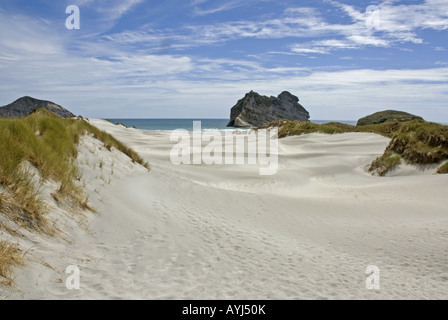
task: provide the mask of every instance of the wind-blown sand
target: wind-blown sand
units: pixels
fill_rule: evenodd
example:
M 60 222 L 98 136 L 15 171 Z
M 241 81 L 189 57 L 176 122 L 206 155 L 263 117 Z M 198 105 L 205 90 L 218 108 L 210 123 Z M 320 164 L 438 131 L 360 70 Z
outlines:
M 448 176 L 397 170 L 392 177 L 376 177 L 367 173 L 363 168 L 383 152 L 389 140 L 379 135 L 362 133 L 332 135 L 312 134 L 281 139 L 279 143 L 279 170 L 275 176 L 259 176 L 257 166 L 243 165 L 187 165 L 173 166 L 168 154 L 173 146 L 167 132 L 148 132 L 117 126 L 101 120 L 91 120 L 92 124 L 110 133 L 142 155 L 152 165 L 150 174 L 127 160 L 105 150 L 98 152 L 93 138 L 86 138 L 81 148 L 79 161 L 83 170 L 91 204 L 98 212 L 87 217 L 87 231 L 67 223 L 67 234 L 70 244 L 62 240 L 37 237 L 30 250 L 30 256 L 41 254 L 53 270 L 36 261 L 17 271 L 16 290 L 3 294 L 6 298 L 159 299 L 448 299 L 448 225 L 447 196 Z M 79 265 L 81 273 L 81 290 L 66 290 L 64 269 L 69 265 Z M 380 268 L 380 290 L 366 290 L 366 269 L 370 264 Z

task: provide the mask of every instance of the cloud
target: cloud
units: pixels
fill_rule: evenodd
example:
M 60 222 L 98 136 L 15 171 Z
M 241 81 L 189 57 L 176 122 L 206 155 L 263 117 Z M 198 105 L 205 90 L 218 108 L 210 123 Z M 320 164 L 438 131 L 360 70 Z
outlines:
M 448 2 L 439 0 L 427 0 L 423 3 L 410 5 L 396 5 L 394 1 L 385 1 L 379 4 L 380 13 L 379 18 L 380 23 L 378 28 L 374 29 L 366 28 L 366 20 L 369 14 L 362 10 L 358 10 L 353 6 L 336 1 L 328 0 L 326 2 L 342 10 L 350 19 L 351 23 L 344 25 L 336 24 L 332 24 L 325 22 L 320 24 L 319 28 L 328 32 L 330 37 L 343 37 L 346 42 L 341 42 L 333 39 L 334 43 L 329 42 L 326 44 L 321 41 L 315 41 L 291 46 L 291 50 L 294 52 L 327 54 L 334 50 L 349 49 L 358 49 L 365 46 L 390 47 L 396 44 L 406 43 L 423 44 L 424 40 L 418 36 L 419 30 L 427 29 L 438 30 L 444 30 L 448 29 Z M 315 30 L 312 26 L 310 29 Z
M 193 0 L 191 3 L 192 6 L 196 6 L 201 4 L 204 3 L 205 3 L 209 0 Z
M 120 18 L 138 4 L 142 3 L 144 1 L 142 0 L 122 0 L 112 3 L 114 4 L 109 5 L 110 1 L 103 4 L 105 5 L 98 5 L 98 9 L 97 10 L 101 13 L 106 13 L 107 15 L 106 19 L 111 20 L 109 19 L 115 20 Z
M 64 51 L 64 47 L 63 42 L 55 32 L 51 28 L 46 21 L 33 19 L 25 16 L 17 15 L 8 16 L 0 11 L 0 29 L 4 31 L 0 33 L 0 45 L 1 43 L 0 57 L 12 59 L 16 61 L 20 60 L 20 56 L 27 58 L 35 55 L 37 50 L 39 55 L 50 56 L 57 55 Z M 41 38 L 45 33 L 47 41 Z
M 363 12 L 347 5 L 341 9 L 349 18 L 340 23 L 330 22 L 315 8 L 289 8 L 276 18 L 233 21 L 210 24 L 186 24 L 181 28 L 144 28 L 94 37 L 88 35 L 74 39 L 66 36 L 45 21 L 22 16 L 9 16 L 0 10 L 0 29 L 8 31 L 0 33 L 0 90 L 1 104 L 9 103 L 22 95 L 30 95 L 55 101 L 80 114 L 92 117 L 227 117 L 231 106 L 245 93 L 252 89 L 267 95 L 276 95 L 286 89 L 297 95 L 315 118 L 354 119 L 379 109 L 394 108 L 418 114 L 430 120 L 448 119 L 447 99 L 448 68 L 442 60 L 436 68 L 400 69 L 384 66 L 384 70 L 335 66 L 323 68 L 298 65 L 304 61 L 290 55 L 303 54 L 317 56 L 344 50 L 355 50 L 368 47 L 391 47 L 404 41 L 419 43 L 418 31 L 422 29 L 439 30 L 444 27 L 444 14 L 427 7 L 436 0 L 425 2 L 419 10 L 434 20 L 432 24 L 421 20 L 408 22 L 397 15 L 400 8 L 394 2 L 384 2 L 384 19 L 389 19 L 382 26 L 383 30 L 368 30 L 362 18 Z M 209 55 L 206 50 L 198 50 L 188 54 L 187 49 L 241 39 L 279 39 L 290 38 L 279 46 L 264 46 L 256 54 L 261 58 L 230 58 L 224 54 L 219 58 Z M 108 10 L 119 8 L 110 14 L 117 19 L 134 9 L 140 1 L 125 1 L 121 7 L 114 1 Z M 160 44 L 170 39 L 170 49 L 178 54 L 159 53 Z M 268 63 L 262 57 L 271 53 L 283 53 L 284 57 Z M 444 2 L 439 2 L 441 8 L 445 8 Z M 206 5 L 197 1 L 195 5 Z
M 333 51 L 338 50 L 359 49 L 366 46 L 373 46 L 386 47 L 390 45 L 388 41 L 371 36 L 353 35 L 354 36 L 349 36 L 344 39 L 333 39 L 313 41 L 307 43 L 295 44 L 291 46 L 291 51 L 297 53 L 308 53 L 329 54 Z
M 145 43 L 159 43 L 165 39 L 169 38 L 173 49 L 182 50 L 188 48 L 221 43 L 247 38 L 260 39 L 277 39 L 292 38 L 301 39 L 301 45 L 290 46 L 293 53 L 312 53 L 327 54 L 333 50 L 350 49 L 358 49 L 366 46 L 385 47 L 397 46 L 403 43 L 423 44 L 423 39 L 417 34 L 419 30 L 424 29 L 443 30 L 448 28 L 448 1 L 428 0 L 422 4 L 414 5 L 397 5 L 393 2 L 386 1 L 381 4 L 380 29 L 370 29 L 366 27 L 367 13 L 352 6 L 334 1 L 325 1 L 343 12 L 350 21 L 346 23 L 336 23 L 327 21 L 316 8 L 306 7 L 288 7 L 280 17 L 268 19 L 230 21 L 211 24 L 192 24 L 186 25 L 181 29 L 144 29 L 108 35 L 108 40 L 129 45 Z M 220 6 L 202 12 L 205 14 L 238 7 L 249 3 L 240 1 L 229 1 Z M 314 40 L 305 43 L 302 39 L 323 38 L 328 44 Z M 203 3 L 194 1 L 194 5 Z
M 200 8 L 199 5 L 203 4 L 209 1 L 205 0 L 196 0 L 192 2 L 193 10 L 193 14 L 197 16 L 203 16 L 211 14 L 213 14 L 224 11 L 227 11 L 250 5 L 261 0 L 237 0 L 227 1 L 224 3 L 216 7 L 208 8 Z
M 173 48 L 181 49 L 228 42 L 234 40 L 246 38 L 265 39 L 281 39 L 287 37 L 292 37 L 297 38 L 304 37 L 309 38 L 323 35 L 334 34 L 338 32 L 328 27 L 325 29 L 325 22 L 316 9 L 307 8 L 293 8 L 285 11 L 285 14 L 281 18 L 272 19 L 237 21 L 231 21 L 219 23 L 198 25 L 194 24 L 185 25 L 180 29 L 176 30 L 170 29 L 157 29 L 149 28 L 112 34 L 105 36 L 106 40 L 125 45 L 136 45 L 144 43 L 157 43 L 167 38 L 171 39 Z
M 100 34 L 109 30 L 125 15 L 132 11 L 137 5 L 144 3 L 144 0 L 66 0 L 68 4 L 73 4 L 80 7 L 82 21 L 87 12 L 88 19 L 88 28 L 92 30 L 97 29 L 91 34 Z M 87 27 L 81 27 L 82 31 Z

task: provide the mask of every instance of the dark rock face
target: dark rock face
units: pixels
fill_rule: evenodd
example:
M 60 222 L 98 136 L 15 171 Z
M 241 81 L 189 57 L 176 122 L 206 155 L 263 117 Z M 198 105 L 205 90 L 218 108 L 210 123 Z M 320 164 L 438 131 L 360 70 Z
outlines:
M 14 118 L 26 116 L 36 109 L 44 108 L 54 113 L 63 118 L 75 117 L 75 115 L 61 106 L 49 101 L 40 100 L 30 97 L 26 96 L 21 98 L 6 106 L 0 107 L 0 116 L 10 118 Z
M 231 110 L 230 122 L 226 125 L 229 127 L 249 127 L 260 126 L 266 123 L 279 120 L 289 120 L 308 121 L 310 116 L 307 110 L 297 102 L 300 100 L 297 97 L 286 91 L 282 92 L 277 98 L 273 97 L 262 96 L 255 92 L 251 91 L 245 95 L 245 97 L 238 101 L 236 105 Z
M 415 120 L 424 120 L 421 117 L 404 112 L 400 111 L 390 110 L 382 111 L 365 117 L 358 120 L 357 126 L 362 126 L 372 124 L 378 124 L 392 121 L 403 122 Z

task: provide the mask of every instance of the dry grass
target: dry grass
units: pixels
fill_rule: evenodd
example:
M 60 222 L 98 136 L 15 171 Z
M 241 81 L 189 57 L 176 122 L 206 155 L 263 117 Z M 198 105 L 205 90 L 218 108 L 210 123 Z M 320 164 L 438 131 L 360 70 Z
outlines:
M 142 159 L 139 154 L 134 151 L 115 138 L 111 135 L 87 123 L 89 122 L 70 119 L 66 119 L 71 122 L 74 128 L 78 135 L 77 138 L 77 144 L 79 141 L 79 135 L 82 134 L 89 133 L 93 135 L 97 139 L 103 142 L 105 147 L 109 150 L 113 147 L 125 154 L 135 163 L 139 164 L 150 170 L 149 164 Z
M 89 205 L 81 187 L 74 182 L 79 179 L 80 174 L 75 163 L 77 155 L 77 145 L 82 135 L 88 133 L 101 140 L 108 149 L 116 148 L 130 157 L 134 161 L 149 169 L 149 165 L 135 152 L 110 135 L 89 124 L 81 118 L 75 119 L 63 119 L 47 110 L 42 109 L 34 112 L 25 118 L 17 119 L 0 119 L 0 176 L 0 184 L 4 189 L 3 201 L 0 202 L 2 213 L 18 224 L 30 230 L 36 230 L 40 232 L 51 233 L 45 218 L 46 208 L 39 199 L 37 188 L 31 181 L 27 173 L 21 170 L 21 164 L 27 161 L 38 170 L 42 179 L 51 179 L 60 184 L 56 198 L 68 198 L 80 208 L 94 210 Z
M 439 167 L 437 173 L 442 174 L 448 174 L 448 161 L 446 162 Z
M 390 151 L 386 151 L 382 156 L 373 161 L 369 168 L 369 172 L 375 172 L 379 175 L 382 176 L 384 175 L 391 170 L 397 165 L 401 164 L 402 161 L 400 155 Z
M 12 271 L 13 267 L 23 265 L 24 263 L 23 255 L 21 254 L 20 249 L 13 245 L 5 241 L 0 241 L 0 284 L 8 286 L 11 286 L 13 282 Z
M 40 109 L 23 118 L 17 119 L 0 118 L 0 227 L 5 231 L 17 236 L 17 230 L 21 228 L 50 235 L 56 234 L 55 226 L 46 219 L 47 207 L 39 198 L 39 182 L 33 181 L 29 173 L 24 168 L 23 164 L 27 162 L 37 169 L 40 178 L 44 180 L 49 179 L 59 184 L 58 191 L 51 194 L 53 198 L 60 205 L 96 212 L 88 203 L 88 198 L 81 187 L 75 182 L 80 180 L 80 174 L 76 165 L 77 149 L 81 135 L 90 134 L 103 142 L 105 147 L 109 149 L 115 148 L 129 156 L 131 160 L 144 166 L 149 170 L 149 166 L 138 154 L 110 135 L 89 124 L 81 117 L 74 119 L 63 119 L 46 109 Z M 11 285 L 13 280 L 11 276 L 12 267 L 23 264 L 23 259 L 18 248 L 4 241 L 0 241 L 0 284 Z
M 331 122 L 323 124 L 317 124 L 306 121 L 300 121 L 278 120 L 280 121 L 271 122 L 257 128 L 255 129 L 263 129 L 273 127 L 279 127 L 279 138 L 290 136 L 319 132 L 317 133 L 331 134 L 351 132 L 369 132 L 379 134 L 388 137 L 392 137 L 394 133 L 400 128 L 400 123 L 396 122 L 390 122 L 374 125 L 366 125 L 361 127 L 335 122 Z
M 448 159 L 448 126 L 428 122 L 416 121 L 410 121 L 402 124 L 394 134 L 391 141 L 386 149 L 384 154 L 373 162 L 370 171 L 376 170 L 378 174 L 383 175 L 385 174 L 402 160 L 409 164 L 421 164 L 421 165 L 441 163 Z M 438 173 L 448 173 L 446 169 L 446 163 L 437 170 Z

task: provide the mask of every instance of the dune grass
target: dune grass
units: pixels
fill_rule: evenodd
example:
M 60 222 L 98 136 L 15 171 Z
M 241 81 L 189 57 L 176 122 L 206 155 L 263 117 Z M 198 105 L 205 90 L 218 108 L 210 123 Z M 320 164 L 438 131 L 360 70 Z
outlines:
M 95 138 L 101 140 L 104 144 L 107 149 L 115 148 L 120 151 L 127 155 L 134 163 L 137 163 L 143 166 L 150 171 L 150 165 L 142 159 L 140 155 L 115 138 L 111 135 L 91 125 L 87 122 L 82 120 L 66 119 L 67 121 L 71 122 L 75 129 L 77 134 L 77 138 L 76 143 L 80 142 L 79 141 L 79 133 L 83 134 L 88 133 L 92 134 Z
M 310 133 L 319 133 L 332 134 L 350 132 L 368 132 L 382 135 L 392 139 L 382 156 L 373 161 L 368 171 L 375 172 L 380 175 L 384 175 L 399 164 L 405 162 L 411 164 L 434 164 L 441 163 L 448 159 L 448 126 L 446 126 L 421 120 L 415 120 L 407 122 L 389 122 L 360 126 L 355 126 L 334 122 L 323 124 L 316 124 L 308 122 L 282 120 L 270 123 L 258 128 L 279 127 L 279 138 Z M 448 173 L 448 164 L 445 163 L 438 168 L 438 173 Z
M 306 121 L 297 121 L 281 120 L 279 121 L 271 122 L 257 128 L 255 129 L 260 129 L 274 127 L 279 127 L 279 138 L 290 136 L 313 133 L 318 133 L 331 134 L 351 132 L 370 132 L 379 134 L 390 138 L 400 127 L 400 123 L 396 122 L 390 122 L 374 125 L 366 125 L 361 127 L 357 126 L 354 126 L 337 122 L 331 122 L 323 124 L 317 124 Z
M 4 191 L 0 205 L 1 212 L 20 225 L 32 230 L 48 233 L 52 232 L 45 219 L 46 208 L 39 199 L 37 189 L 22 168 L 25 161 L 36 167 L 43 179 L 51 179 L 59 184 L 58 197 L 67 197 L 82 208 L 88 207 L 82 188 L 74 182 L 81 179 L 76 165 L 77 145 L 82 135 L 89 134 L 102 141 L 109 150 L 116 148 L 130 157 L 133 161 L 145 166 L 149 171 L 149 166 L 138 154 L 110 135 L 89 124 L 81 118 L 75 119 L 63 119 L 47 110 L 41 109 L 24 118 L 14 119 L 0 118 L 0 185 Z
M 438 168 L 437 173 L 442 174 L 448 174 L 448 161 L 447 161 Z
M 369 168 L 369 172 L 375 172 L 379 175 L 382 176 L 384 175 L 397 165 L 401 164 L 402 162 L 401 156 L 395 153 L 390 151 L 386 151 L 382 156 L 373 161 Z
M 23 256 L 20 251 L 17 247 L 5 241 L 0 241 L 0 284 L 8 286 L 11 286 L 13 282 L 12 271 L 13 267 L 23 265 L 24 261 Z
M 88 203 L 88 197 L 84 195 L 83 189 L 75 182 L 81 179 L 79 171 L 76 165 L 77 149 L 81 136 L 85 134 L 90 134 L 102 141 L 107 149 L 115 148 L 128 155 L 131 160 L 144 166 L 149 170 L 149 166 L 138 154 L 110 135 L 89 124 L 81 117 L 74 119 L 63 119 L 46 109 L 38 109 L 26 117 L 17 119 L 0 118 L 0 227 L 5 231 L 14 235 L 18 231 L 3 222 L 9 221 L 18 227 L 37 232 L 51 235 L 55 234 L 54 226 L 46 219 L 47 209 L 44 203 L 39 197 L 38 185 L 30 178 L 26 163 L 30 164 L 39 171 L 41 179 L 50 179 L 60 184 L 57 193 L 51 195 L 56 199 L 67 198 L 71 204 L 83 209 L 93 210 Z M 6 241 L 0 241 L 0 284 L 12 285 L 11 270 L 14 266 L 23 264 L 23 259 L 18 248 Z
M 438 164 L 443 162 L 448 159 L 448 126 L 428 122 L 418 121 L 410 121 L 402 124 L 394 134 L 391 141 L 387 147 L 384 154 L 373 162 L 369 170 L 374 171 L 376 170 L 378 174 L 383 175 L 391 169 L 397 164 L 401 163 L 401 160 L 409 164 L 418 164 L 422 165 L 431 164 Z M 446 163 L 438 168 L 437 173 L 448 173 L 446 170 Z

